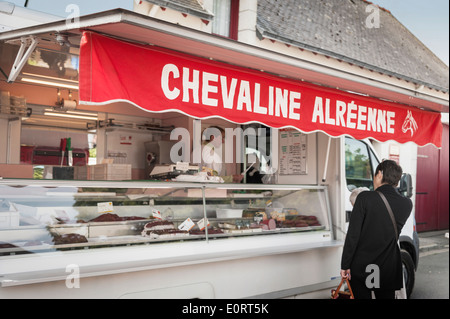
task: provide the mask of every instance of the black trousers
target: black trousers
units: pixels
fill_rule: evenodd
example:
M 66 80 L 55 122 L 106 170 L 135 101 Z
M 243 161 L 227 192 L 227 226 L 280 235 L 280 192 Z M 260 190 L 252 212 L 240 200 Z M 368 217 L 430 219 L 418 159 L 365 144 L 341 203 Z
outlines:
M 355 298 L 356 299 L 372 299 L 372 290 L 367 288 L 365 282 L 362 282 L 358 280 L 350 280 L 350 285 Z M 373 290 L 375 295 L 376 300 L 377 299 L 395 299 L 395 290 L 383 290 L 375 289 L 377 290 Z

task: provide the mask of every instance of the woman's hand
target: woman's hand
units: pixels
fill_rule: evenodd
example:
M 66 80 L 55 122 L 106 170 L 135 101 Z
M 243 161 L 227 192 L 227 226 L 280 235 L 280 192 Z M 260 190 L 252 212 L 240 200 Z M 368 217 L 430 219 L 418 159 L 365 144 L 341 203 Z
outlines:
M 341 269 L 340 274 L 342 278 L 346 278 L 350 280 L 351 280 L 351 278 L 350 269 L 346 269 L 348 270 L 342 270 Z

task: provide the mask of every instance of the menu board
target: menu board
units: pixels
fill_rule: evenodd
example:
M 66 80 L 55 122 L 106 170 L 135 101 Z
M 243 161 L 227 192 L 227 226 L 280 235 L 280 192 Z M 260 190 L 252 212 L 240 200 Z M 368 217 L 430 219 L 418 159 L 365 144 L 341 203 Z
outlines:
M 284 129 L 280 131 L 280 152 L 279 175 L 307 175 L 307 135 L 300 132 L 294 129 Z

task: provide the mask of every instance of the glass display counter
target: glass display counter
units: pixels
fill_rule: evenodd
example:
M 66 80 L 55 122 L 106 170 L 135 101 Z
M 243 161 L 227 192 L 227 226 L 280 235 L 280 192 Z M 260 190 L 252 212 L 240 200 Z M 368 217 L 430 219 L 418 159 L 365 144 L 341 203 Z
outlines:
M 324 232 L 332 240 L 330 212 L 326 186 L 294 185 L 205 184 L 198 183 L 121 181 L 117 182 L 32 180 L 0 179 L 0 256 L 5 256 L 66 250 L 97 249 L 116 246 L 155 245 L 166 242 L 207 241 L 247 236 L 266 236 L 289 233 Z

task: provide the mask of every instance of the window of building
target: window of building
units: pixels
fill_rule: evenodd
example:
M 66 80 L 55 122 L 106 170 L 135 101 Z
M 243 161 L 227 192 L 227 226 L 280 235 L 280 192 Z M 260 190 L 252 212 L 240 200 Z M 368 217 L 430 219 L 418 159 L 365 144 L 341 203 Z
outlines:
M 213 12 L 215 16 L 212 25 L 212 33 L 233 39 L 237 40 L 237 32 L 239 9 L 239 0 L 214 0 L 213 8 Z

